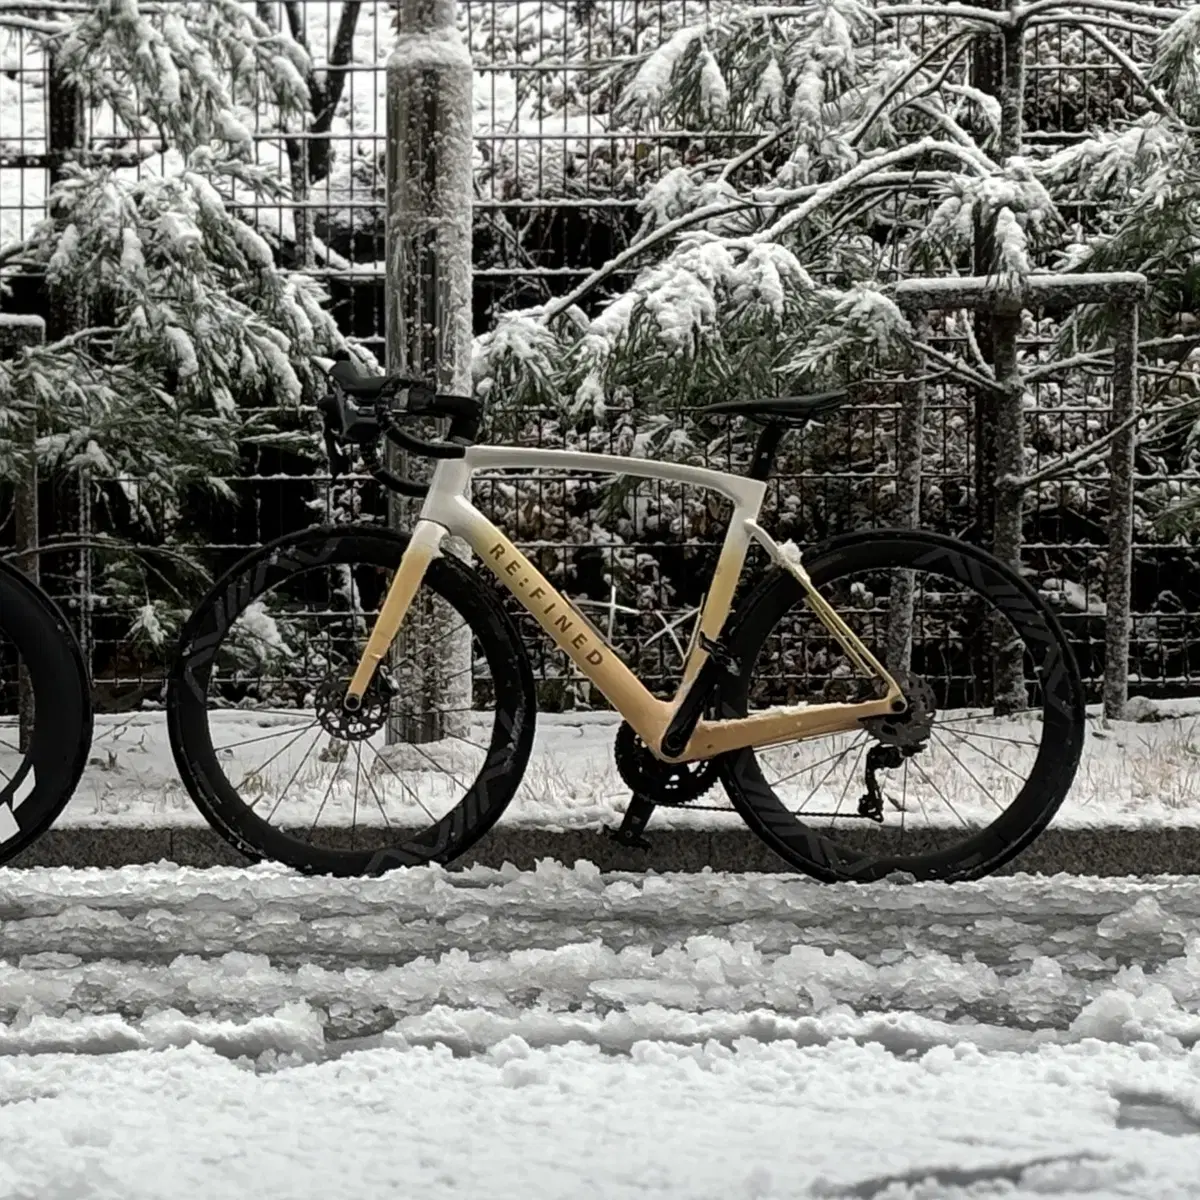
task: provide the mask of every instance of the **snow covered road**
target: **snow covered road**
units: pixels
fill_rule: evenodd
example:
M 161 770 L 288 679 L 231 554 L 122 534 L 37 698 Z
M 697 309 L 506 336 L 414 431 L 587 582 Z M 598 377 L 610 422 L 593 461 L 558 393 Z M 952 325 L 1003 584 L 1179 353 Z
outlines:
M 1052 1195 L 1196 1197 L 1200 1148 L 1200 881 L 1012 877 L 963 886 L 820 887 L 793 876 L 611 876 L 548 865 L 536 871 L 412 871 L 371 882 L 304 879 L 275 869 L 0 872 L 0 1197 L 225 1197 L 253 1188 L 263 1196 L 880 1196 Z

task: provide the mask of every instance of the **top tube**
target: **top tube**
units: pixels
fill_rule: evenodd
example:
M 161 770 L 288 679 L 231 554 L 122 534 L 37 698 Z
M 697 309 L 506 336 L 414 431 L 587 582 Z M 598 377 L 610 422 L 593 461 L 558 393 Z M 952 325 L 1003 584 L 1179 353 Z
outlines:
M 713 490 L 731 500 L 741 509 L 751 509 L 756 514 L 761 507 L 766 489 L 765 482 L 707 468 L 626 456 L 548 449 L 475 445 L 466 450 L 465 463 L 472 472 L 489 468 L 561 469 L 575 471 L 592 471 L 616 475 L 626 475 L 692 484 Z

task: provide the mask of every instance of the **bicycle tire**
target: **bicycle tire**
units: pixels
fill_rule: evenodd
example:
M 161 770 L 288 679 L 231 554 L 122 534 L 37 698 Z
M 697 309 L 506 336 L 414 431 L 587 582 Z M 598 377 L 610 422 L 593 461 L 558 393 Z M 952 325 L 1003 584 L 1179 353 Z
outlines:
M 953 847 L 916 855 L 869 858 L 860 847 L 830 838 L 788 809 L 765 779 L 752 747 L 721 757 L 721 778 L 734 806 L 752 830 L 788 864 L 822 882 L 871 882 L 899 873 L 917 880 L 969 880 L 989 875 L 1022 851 L 1044 830 L 1064 800 L 1076 774 L 1085 735 L 1084 694 L 1074 656 L 1058 621 L 1031 586 L 989 553 L 951 538 L 919 531 L 879 530 L 838 538 L 804 557 L 813 585 L 824 590 L 851 574 L 890 567 L 921 571 L 971 587 L 1018 630 L 1036 670 L 1045 730 L 1033 769 L 1018 795 L 996 819 Z M 735 613 L 726 640 L 730 654 L 743 665 L 741 676 L 721 695 L 721 712 L 727 717 L 746 715 L 755 663 L 773 628 L 792 607 L 804 601 L 803 587 L 790 572 L 777 568 L 768 572 Z
M 214 830 L 238 852 L 253 860 L 274 860 L 306 873 L 346 876 L 377 875 L 396 867 L 453 861 L 492 828 L 518 789 L 532 746 L 536 709 L 532 669 L 516 627 L 496 596 L 470 567 L 451 554 L 433 559 L 421 588 L 430 589 L 462 615 L 481 645 L 493 678 L 505 681 L 496 691 L 496 719 L 483 768 L 454 808 L 429 827 L 377 850 L 320 847 L 274 826 L 254 812 L 227 777 L 214 749 L 207 696 L 212 670 L 223 641 L 239 615 L 266 593 L 314 567 L 356 565 L 383 571 L 397 568 L 409 536 L 367 525 L 307 529 L 281 538 L 244 557 L 220 578 L 186 623 L 170 673 L 167 696 L 169 734 L 174 758 L 189 795 Z
M 0 864 L 6 863 L 28 848 L 52 825 L 73 795 L 85 766 L 92 741 L 93 719 L 89 678 L 79 643 L 58 606 L 43 589 L 10 563 L 0 560 L 0 632 L 14 645 L 26 667 L 33 692 L 34 718 L 28 749 L 16 770 L 0 790 Z

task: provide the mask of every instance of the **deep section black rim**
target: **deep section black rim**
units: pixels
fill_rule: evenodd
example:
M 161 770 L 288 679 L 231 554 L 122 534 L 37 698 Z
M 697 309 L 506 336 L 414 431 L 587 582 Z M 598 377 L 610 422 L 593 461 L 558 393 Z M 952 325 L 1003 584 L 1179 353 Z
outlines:
M 283 539 L 242 560 L 220 580 L 185 629 L 169 687 L 169 721 L 175 758 L 191 795 L 211 824 L 237 849 L 253 857 L 273 859 L 309 871 L 349 875 L 378 873 L 395 867 L 451 860 L 491 828 L 515 792 L 532 744 L 533 692 L 531 670 L 509 619 L 472 573 L 458 561 L 442 557 L 431 564 L 422 590 L 444 598 L 472 630 L 492 678 L 505 680 L 504 689 L 496 688 L 489 739 L 479 747 L 484 756 L 474 779 L 464 779 L 463 793 L 451 809 L 422 829 L 386 827 L 384 845 L 365 850 L 317 845 L 259 815 L 228 778 L 218 758 L 210 722 L 209 687 L 214 665 L 230 630 L 249 605 L 305 572 L 329 565 L 391 570 L 398 564 L 406 539 L 380 529 L 308 530 Z
M 1083 742 L 1084 716 L 1082 690 L 1071 651 L 1055 618 L 1026 584 L 984 553 L 942 537 L 899 531 L 884 531 L 841 540 L 805 558 L 815 584 L 822 588 L 859 571 L 906 568 L 965 585 L 980 594 L 1019 631 L 1042 693 L 1042 736 L 1032 768 L 1020 792 L 989 824 L 944 848 L 913 854 L 882 855 L 863 851 L 864 841 L 825 833 L 817 820 L 803 820 L 782 802 L 765 777 L 757 754 L 751 749 L 729 756 L 722 772 L 735 807 L 768 844 L 793 865 L 822 880 L 871 881 L 902 873 L 924 879 L 974 879 L 995 870 L 1036 837 L 1059 807 L 1073 780 Z M 791 576 L 774 572 L 748 601 L 729 638 L 734 653 L 752 667 L 724 699 L 724 711 L 731 716 L 745 712 L 754 660 L 774 625 L 795 605 L 802 603 L 803 590 Z
M 0 563 L 0 638 L 9 644 L 5 651 L 4 728 L 0 735 L 7 769 L 0 769 L 0 863 L 6 862 L 32 844 L 59 816 L 79 782 L 91 744 L 92 720 L 89 682 L 80 647 L 59 609 L 39 587 L 5 563 Z M 23 662 L 30 678 L 34 701 L 34 721 L 28 750 L 22 756 L 19 746 L 19 719 L 16 708 L 16 660 Z

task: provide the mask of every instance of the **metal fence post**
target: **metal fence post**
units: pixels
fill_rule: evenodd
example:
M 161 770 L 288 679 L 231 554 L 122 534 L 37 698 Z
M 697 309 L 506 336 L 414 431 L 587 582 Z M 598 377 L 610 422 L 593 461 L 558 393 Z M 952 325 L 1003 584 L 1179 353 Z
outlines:
M 473 63 L 456 25 L 456 0 L 400 0 L 398 41 L 387 65 L 387 354 L 389 371 L 415 374 L 446 390 L 469 393 L 472 338 Z M 468 710 L 471 702 L 470 633 L 443 628 L 448 616 L 431 609 L 429 596 L 419 595 L 400 634 L 396 653 L 404 662 L 401 695 L 414 711 L 389 722 L 388 741 L 434 741 L 446 735 L 448 713 Z M 393 496 L 388 513 L 391 525 L 410 528 L 417 506 Z M 392 451 L 392 468 L 405 474 L 403 454 Z
M 23 443 L 23 458 L 14 489 L 14 527 L 17 564 L 36 584 L 40 576 L 37 551 L 39 544 L 38 481 L 36 455 L 37 421 L 32 411 L 21 434 Z M 44 344 L 46 335 L 45 322 L 41 316 L 0 314 L 0 361 L 13 358 L 29 347 Z M 26 667 L 22 661 L 19 670 L 19 745 L 22 752 L 27 751 L 33 727 L 33 692 Z
M 1127 701 L 1131 630 L 1131 593 L 1136 422 L 1138 387 L 1139 311 L 1137 298 L 1121 297 L 1115 328 L 1111 420 L 1113 428 L 1125 427 L 1113 439 L 1110 456 L 1110 496 L 1105 587 L 1106 622 L 1103 703 L 1106 718 L 1122 719 Z

